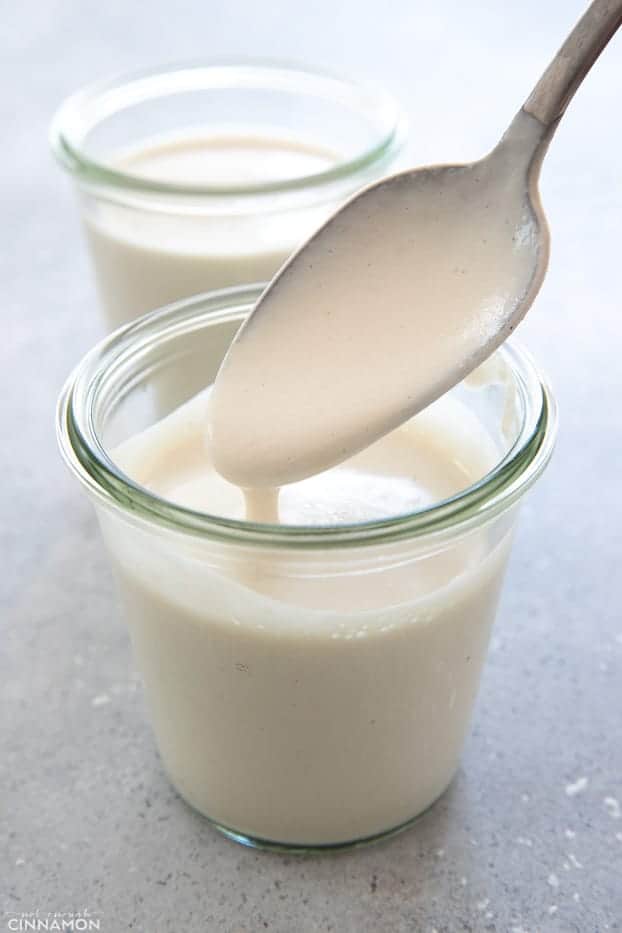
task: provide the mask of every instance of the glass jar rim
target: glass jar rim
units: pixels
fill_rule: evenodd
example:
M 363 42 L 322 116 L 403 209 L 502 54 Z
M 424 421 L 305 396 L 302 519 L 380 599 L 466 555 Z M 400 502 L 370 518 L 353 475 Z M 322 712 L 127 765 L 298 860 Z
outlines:
M 63 101 L 53 118 L 50 129 L 50 146 L 59 163 L 71 174 L 84 183 L 136 194 L 199 198 L 213 198 L 268 195 L 326 188 L 381 164 L 396 154 L 405 139 L 406 118 L 396 100 L 384 89 L 370 82 L 357 82 L 336 73 L 289 61 L 249 58 L 194 61 L 125 73 L 84 87 Z M 229 185 L 198 185 L 164 182 L 121 171 L 86 154 L 83 145 L 84 138 L 93 127 L 116 111 L 120 103 L 133 104 L 177 93 L 239 86 L 291 90 L 295 81 L 298 87 L 330 100 L 356 101 L 368 111 L 379 114 L 387 125 L 373 143 L 328 169 L 293 178 L 251 184 Z M 242 85 L 231 85 L 234 78 Z
M 112 375 L 131 359 L 141 360 L 149 348 L 190 332 L 207 319 L 214 323 L 230 321 L 248 314 L 265 286 L 254 284 L 206 293 L 147 314 L 104 338 L 84 357 L 66 381 L 58 400 L 56 422 L 59 449 L 70 469 L 97 500 L 147 521 L 192 534 L 242 544 L 291 548 L 343 548 L 438 534 L 454 535 L 492 519 L 515 503 L 542 473 L 553 451 L 557 425 L 557 409 L 549 387 L 529 354 L 512 339 L 498 349 L 514 375 L 523 399 L 523 421 L 516 440 L 504 457 L 481 479 L 453 496 L 416 511 L 384 519 L 336 526 L 269 525 L 226 518 L 188 509 L 157 496 L 124 474 L 109 457 L 96 431 L 94 411 L 100 393 Z

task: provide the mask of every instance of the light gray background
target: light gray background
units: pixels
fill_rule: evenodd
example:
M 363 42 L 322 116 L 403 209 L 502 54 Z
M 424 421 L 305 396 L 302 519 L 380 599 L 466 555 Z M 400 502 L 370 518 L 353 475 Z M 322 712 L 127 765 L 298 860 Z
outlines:
M 412 162 L 467 159 L 482 153 L 494 142 L 583 7 L 578 0 L 387 2 L 360 0 L 171 2 L 30 0 L 5 5 L 0 22 L 2 223 L 0 229 L 2 470 L 1 817 L 0 911 L 99 911 L 102 931 L 250 931 L 362 933 L 366 931 L 481 931 L 591 933 L 622 929 L 622 818 L 615 818 L 622 800 L 622 582 L 621 403 L 622 397 L 620 272 L 622 264 L 622 34 L 612 43 L 573 103 L 547 158 L 541 187 L 554 238 L 549 276 L 520 334 L 552 377 L 561 409 L 561 434 L 553 464 L 526 503 L 463 767 L 450 792 L 414 829 L 388 843 L 348 854 L 311 858 L 285 857 L 248 851 L 221 838 L 177 798 L 160 771 L 93 514 L 59 462 L 53 435 L 53 403 L 65 375 L 100 332 L 95 297 L 68 183 L 54 167 L 47 152 L 46 127 L 57 103 L 80 84 L 122 69 L 199 56 L 249 54 L 298 58 L 384 81 L 401 97 L 412 118 Z M 0 913 L 0 931 L 12 915 Z

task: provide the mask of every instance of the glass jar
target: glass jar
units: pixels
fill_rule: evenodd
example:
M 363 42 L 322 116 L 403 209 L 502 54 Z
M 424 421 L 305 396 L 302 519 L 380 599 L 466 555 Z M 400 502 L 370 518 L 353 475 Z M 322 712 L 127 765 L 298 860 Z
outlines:
M 403 828 L 439 797 L 454 777 L 476 695 L 520 500 L 548 463 L 555 435 L 556 413 L 551 394 L 528 356 L 511 342 L 450 393 L 484 427 L 496 451 L 493 469 L 457 495 L 412 513 L 377 521 L 329 527 L 273 526 L 236 521 L 187 509 L 158 497 L 125 475 L 114 458 L 117 447 L 158 420 L 160 383 L 173 370 L 201 360 L 205 383 L 212 381 L 228 345 L 260 293 L 261 285 L 211 293 L 154 313 L 110 336 L 88 353 L 65 385 L 58 406 L 58 437 L 63 456 L 92 499 L 118 580 L 164 766 L 179 793 L 227 835 L 245 844 L 300 849 L 357 844 Z
M 390 170 L 405 138 L 405 121 L 396 102 L 381 89 L 298 67 L 249 61 L 234 63 L 195 63 L 130 75 L 91 86 L 70 97 L 59 110 L 51 127 L 51 143 L 57 159 L 74 179 L 108 329 L 170 302 L 209 290 L 270 279 L 290 253 L 349 195 Z M 147 162 L 139 154 L 152 152 Z

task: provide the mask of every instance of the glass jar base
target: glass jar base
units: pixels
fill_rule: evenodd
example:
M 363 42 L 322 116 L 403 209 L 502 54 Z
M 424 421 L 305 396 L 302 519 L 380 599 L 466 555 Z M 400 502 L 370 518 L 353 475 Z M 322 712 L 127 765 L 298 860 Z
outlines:
M 328 843 L 305 843 L 283 842 L 252 836 L 219 823 L 209 817 L 195 806 L 175 788 L 184 802 L 194 811 L 228 839 L 246 847 L 271 852 L 291 854 L 318 854 L 343 851 L 351 849 L 366 847 L 391 838 L 411 828 L 430 812 L 448 790 L 453 780 L 449 783 L 431 803 L 414 816 L 402 823 L 371 835 L 351 840 Z

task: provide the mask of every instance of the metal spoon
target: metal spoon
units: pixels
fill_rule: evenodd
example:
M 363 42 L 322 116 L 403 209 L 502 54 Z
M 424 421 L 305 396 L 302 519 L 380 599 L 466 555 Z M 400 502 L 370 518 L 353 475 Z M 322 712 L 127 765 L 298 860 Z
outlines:
M 529 309 L 544 279 L 549 253 L 549 235 L 538 192 L 539 169 L 555 128 L 581 81 L 622 21 L 622 0 L 594 0 L 556 55 L 495 149 L 486 158 L 470 164 L 427 167 L 397 174 L 368 187 L 349 200 L 288 260 L 267 288 L 234 341 L 220 369 L 209 403 L 209 436 L 216 469 L 240 486 L 274 486 L 298 480 L 342 461 L 415 414 L 461 380 L 503 342 Z

